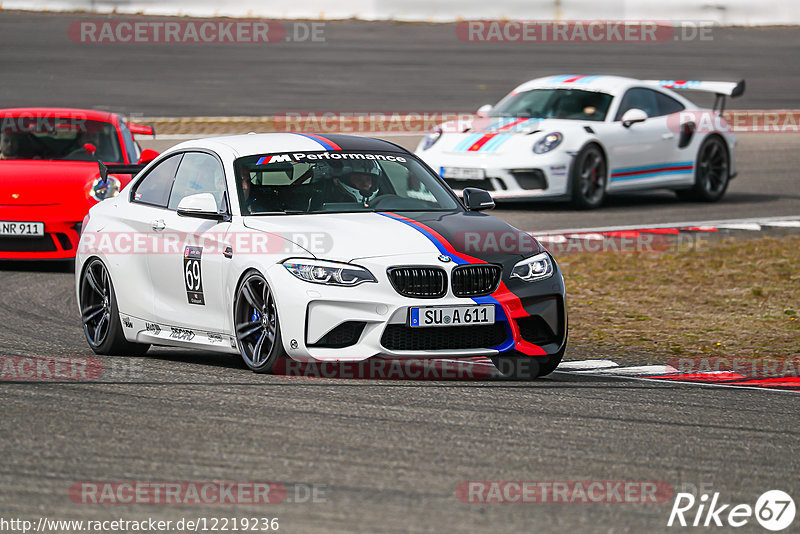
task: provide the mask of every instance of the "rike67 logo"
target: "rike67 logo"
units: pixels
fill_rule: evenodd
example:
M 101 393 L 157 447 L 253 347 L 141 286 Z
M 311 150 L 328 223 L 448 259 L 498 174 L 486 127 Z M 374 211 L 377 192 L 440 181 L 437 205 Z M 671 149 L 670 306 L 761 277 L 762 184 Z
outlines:
M 667 526 L 698 527 L 728 527 L 739 528 L 748 524 L 754 518 L 763 528 L 774 532 L 781 531 L 792 525 L 795 518 L 796 510 L 795 504 L 791 496 L 780 490 L 771 490 L 762 494 L 757 500 L 754 507 L 747 504 L 732 505 L 721 501 L 719 491 L 710 496 L 706 493 L 701 494 L 698 499 L 693 493 L 677 493 Z

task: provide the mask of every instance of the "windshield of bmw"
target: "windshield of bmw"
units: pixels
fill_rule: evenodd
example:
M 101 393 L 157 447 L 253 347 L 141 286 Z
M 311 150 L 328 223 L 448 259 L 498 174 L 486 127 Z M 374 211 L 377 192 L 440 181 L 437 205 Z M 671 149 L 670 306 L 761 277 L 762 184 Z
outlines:
M 7 117 L 0 117 L 0 159 L 91 161 L 100 161 L 112 163 L 124 163 L 115 127 L 109 123 L 72 117 Z
M 590 121 L 604 121 L 612 99 L 611 95 L 604 93 L 573 89 L 535 89 L 518 93 L 512 93 L 499 102 L 490 112 L 490 116 L 503 117 L 527 117 L 544 119 L 548 118 Z
M 250 156 L 238 159 L 235 164 L 240 205 L 243 214 L 309 213 L 353 212 L 358 211 L 451 211 L 459 207 L 452 194 L 414 158 L 406 154 L 393 153 L 337 152 L 296 152 Z

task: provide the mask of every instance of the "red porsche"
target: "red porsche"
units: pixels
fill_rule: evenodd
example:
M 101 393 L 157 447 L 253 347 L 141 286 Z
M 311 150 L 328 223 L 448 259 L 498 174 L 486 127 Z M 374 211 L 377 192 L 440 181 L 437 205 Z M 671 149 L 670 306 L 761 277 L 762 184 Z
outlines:
M 154 135 L 153 127 L 126 122 L 117 114 L 94 110 L 51 108 L 0 109 L 0 260 L 41 259 L 70 259 L 75 257 L 82 222 L 90 207 L 102 200 L 115 196 L 130 180 L 139 167 L 154 159 L 159 154 L 152 150 L 142 150 L 134 138 L 135 134 Z M 112 174 L 104 180 L 100 173 L 98 162 L 109 164 Z

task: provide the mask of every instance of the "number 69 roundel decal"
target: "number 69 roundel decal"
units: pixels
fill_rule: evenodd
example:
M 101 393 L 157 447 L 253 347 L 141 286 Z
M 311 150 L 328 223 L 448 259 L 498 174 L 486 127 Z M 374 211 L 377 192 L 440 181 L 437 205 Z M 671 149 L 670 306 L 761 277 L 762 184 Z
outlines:
M 202 247 L 198 247 L 186 246 L 184 252 L 184 280 L 189 304 L 205 305 L 203 292 L 201 263 Z

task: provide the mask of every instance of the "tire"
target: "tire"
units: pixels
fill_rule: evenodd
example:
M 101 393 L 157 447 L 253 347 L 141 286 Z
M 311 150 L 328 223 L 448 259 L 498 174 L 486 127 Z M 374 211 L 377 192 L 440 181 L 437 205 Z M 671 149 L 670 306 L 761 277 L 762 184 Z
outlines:
M 570 193 L 573 207 L 581 210 L 594 209 L 600 207 L 605 199 L 608 174 L 607 162 L 604 154 L 599 145 L 593 143 L 585 146 L 574 159 L 570 171 Z
M 234 321 L 238 347 L 243 360 L 249 369 L 257 373 L 270 373 L 275 363 L 286 354 L 283 348 L 276 304 L 268 283 L 260 273 L 252 271 L 244 276 L 237 289 L 234 304 Z
M 721 137 L 714 135 L 704 140 L 698 152 L 695 171 L 695 182 L 692 188 L 674 191 L 681 200 L 707 202 L 716 202 L 723 197 L 728 187 L 730 176 L 730 157 L 724 141 Z
M 119 355 L 140 356 L 147 352 L 150 345 L 126 341 L 120 319 L 118 306 L 112 281 L 107 269 L 101 260 L 95 258 L 88 261 L 81 275 L 80 290 L 80 306 L 84 333 L 90 348 L 98 355 Z
M 501 378 L 507 380 L 520 380 L 524 381 L 531 380 L 548 375 L 556 369 L 562 360 L 566 347 L 565 347 L 557 353 L 546 356 L 528 356 L 515 351 L 507 355 L 492 357 L 491 359 Z

